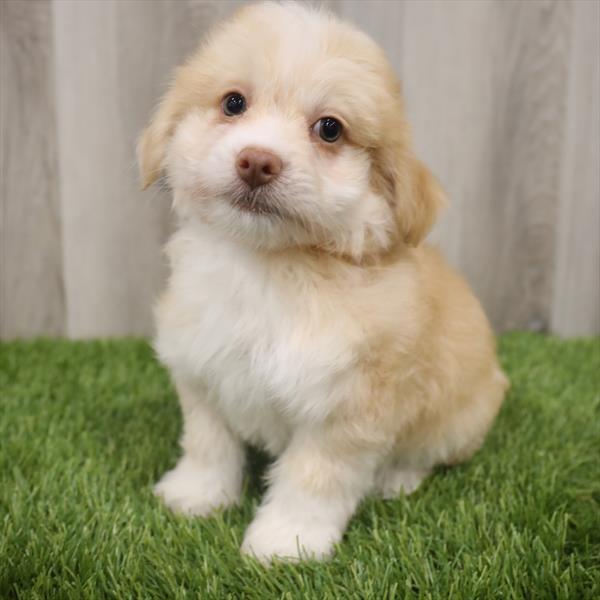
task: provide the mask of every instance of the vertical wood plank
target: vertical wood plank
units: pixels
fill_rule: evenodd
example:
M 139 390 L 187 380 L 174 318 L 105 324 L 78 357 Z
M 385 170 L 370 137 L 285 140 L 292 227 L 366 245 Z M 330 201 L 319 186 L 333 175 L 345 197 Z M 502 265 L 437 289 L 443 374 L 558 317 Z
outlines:
M 135 160 L 136 139 L 164 89 L 174 67 L 195 47 L 203 30 L 212 19 L 213 13 L 233 8 L 214 3 L 122 0 L 86 1 L 55 0 L 54 5 L 58 92 L 58 115 L 65 277 L 69 336 L 80 337 L 100 335 L 147 334 L 152 331 L 152 305 L 165 276 L 161 248 L 169 228 L 170 199 L 160 190 L 142 194 L 139 190 Z
M 538 2 L 494 2 L 491 33 L 496 33 L 492 65 L 492 127 L 486 146 L 492 148 L 488 164 L 489 188 L 483 185 L 465 208 L 461 263 L 472 280 L 479 283 L 484 302 L 490 309 L 494 324 L 501 330 L 519 329 L 548 330 L 551 317 L 560 164 L 564 137 L 565 106 L 572 6 L 568 3 L 550 1 Z
M 548 330 L 551 318 L 557 223 L 559 177 L 565 129 L 566 97 L 572 12 L 572 5 L 564 2 L 539 1 L 522 3 L 494 3 L 494 18 L 503 24 L 498 30 L 501 35 L 502 45 L 496 58 L 494 116 L 490 142 L 494 147 L 491 165 L 491 199 L 484 211 L 487 217 L 483 235 L 471 245 L 465 244 L 462 256 L 467 272 L 483 281 L 487 276 L 487 289 L 484 296 L 500 329 L 517 329 Z
M 58 335 L 64 332 L 64 299 L 62 279 L 61 245 L 56 158 L 56 135 L 54 117 L 54 104 L 51 7 L 49 3 L 41 0 L 0 2 L 0 149 L 0 201 L 2 206 L 0 228 L 0 338 L 27 337 L 37 335 Z
M 570 61 L 565 143 L 562 157 L 558 237 L 552 320 L 553 330 L 566 336 L 600 334 L 600 2 L 574 2 L 574 16 L 572 32 L 572 45 Z
M 386 21 L 375 28 L 382 33 L 375 36 L 387 50 L 402 79 L 409 119 L 413 127 L 417 152 L 441 179 L 451 203 L 432 236 L 452 263 L 462 271 L 473 286 L 498 330 L 520 328 L 547 329 L 551 314 L 558 180 L 563 135 L 571 5 L 553 0 L 525 2 L 497 0 L 468 1 L 429 0 L 398 3 L 403 15 L 387 23 L 391 3 L 373 4 L 342 0 L 340 10 L 359 23 Z M 375 18 L 372 9 L 382 12 Z
M 402 35 L 403 27 L 404 3 L 397 0 L 371 0 L 367 3 L 361 0 L 331 0 L 327 7 L 344 19 L 353 23 L 379 43 L 385 51 L 394 67 L 399 71 L 403 37 Z
M 139 28 L 147 31 L 134 32 L 128 47 L 119 47 L 120 28 L 126 28 L 128 23 L 119 23 L 120 11 L 117 2 L 85 1 L 54 1 L 57 94 L 64 260 L 67 313 L 67 333 L 73 337 L 148 333 L 151 321 L 151 299 L 161 280 L 160 246 L 165 232 L 168 206 L 163 198 L 142 197 L 137 190 L 134 157 L 135 129 L 141 126 L 141 109 L 135 123 L 131 123 L 131 104 L 138 101 L 146 110 L 154 101 L 144 95 L 162 52 L 144 52 L 144 46 L 165 50 L 166 42 L 160 31 L 168 31 L 173 17 L 163 14 L 164 4 L 148 3 L 146 16 Z

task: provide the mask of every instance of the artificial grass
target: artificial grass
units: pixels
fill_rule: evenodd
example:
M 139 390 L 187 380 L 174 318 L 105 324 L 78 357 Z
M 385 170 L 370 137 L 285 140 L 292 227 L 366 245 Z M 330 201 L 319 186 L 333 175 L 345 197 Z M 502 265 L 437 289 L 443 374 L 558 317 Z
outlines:
M 600 345 L 598 339 L 566 341 L 521 332 L 500 339 L 501 359 L 512 381 L 512 390 L 482 451 L 466 465 L 436 472 L 414 495 L 391 501 L 367 499 L 352 522 L 334 558 L 327 563 L 277 564 L 268 571 L 250 559 L 241 559 L 238 548 L 261 492 L 260 475 L 265 459 L 254 453 L 243 504 L 208 519 L 177 517 L 161 506 L 151 493 L 153 482 L 176 461 L 180 419 L 176 399 L 168 378 L 143 340 L 79 342 L 57 341 L 11 342 L 0 345 L 0 519 L 0 598 L 189 598 L 445 598 L 469 599 L 500 598 L 600 598 L 600 432 L 598 426 L 600 399 Z

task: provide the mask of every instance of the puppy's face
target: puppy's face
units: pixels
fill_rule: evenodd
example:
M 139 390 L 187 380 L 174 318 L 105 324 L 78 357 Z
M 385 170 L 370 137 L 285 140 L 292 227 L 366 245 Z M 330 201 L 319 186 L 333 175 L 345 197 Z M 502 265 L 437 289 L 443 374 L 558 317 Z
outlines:
M 432 177 L 411 154 L 397 81 L 380 49 L 368 37 L 324 14 L 296 5 L 267 3 L 246 8 L 218 30 L 180 70 L 140 142 L 139 151 L 142 176 L 147 187 L 164 172 L 174 192 L 175 209 L 185 218 L 198 219 L 255 247 L 274 249 L 296 246 L 310 246 L 360 259 L 368 254 L 383 251 L 399 241 L 417 244 L 429 229 L 442 196 Z

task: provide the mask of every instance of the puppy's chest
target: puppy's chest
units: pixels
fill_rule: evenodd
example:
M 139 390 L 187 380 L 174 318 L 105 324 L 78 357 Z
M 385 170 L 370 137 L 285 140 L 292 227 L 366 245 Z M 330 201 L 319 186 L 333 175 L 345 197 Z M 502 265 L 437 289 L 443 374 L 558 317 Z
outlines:
M 349 371 L 355 360 L 356 348 L 352 340 L 352 327 L 342 309 L 328 312 L 320 303 L 320 292 L 313 282 L 307 284 L 297 275 L 288 279 L 274 275 L 257 265 L 225 260 L 223 256 L 204 260 L 187 273 L 174 273 L 173 284 L 159 310 L 157 347 L 162 358 L 172 369 L 186 377 L 202 379 L 234 428 L 245 437 L 265 437 L 258 431 L 270 420 L 278 420 L 283 427 L 293 426 L 294 421 L 324 418 L 338 400 L 339 383 Z

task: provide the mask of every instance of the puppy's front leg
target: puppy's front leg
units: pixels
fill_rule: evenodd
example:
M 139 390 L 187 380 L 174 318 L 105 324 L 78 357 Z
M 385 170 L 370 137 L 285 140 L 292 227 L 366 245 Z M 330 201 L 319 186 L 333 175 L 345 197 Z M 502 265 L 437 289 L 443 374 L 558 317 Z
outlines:
M 275 557 L 296 559 L 301 558 L 324 558 L 332 552 L 334 544 L 341 539 L 347 523 L 362 498 L 372 485 L 378 455 L 373 450 L 334 443 L 325 431 L 297 433 L 270 473 L 271 485 L 264 500 L 246 533 L 241 552 L 252 555 L 265 562 Z
M 174 511 L 192 515 L 207 515 L 216 508 L 238 503 L 241 490 L 244 459 L 242 446 L 229 429 L 221 416 L 202 391 L 197 391 L 179 383 L 177 387 L 184 420 L 184 428 L 181 444 L 184 452 L 175 468 L 165 474 L 154 489 L 156 495 L 162 498 L 166 505 Z

